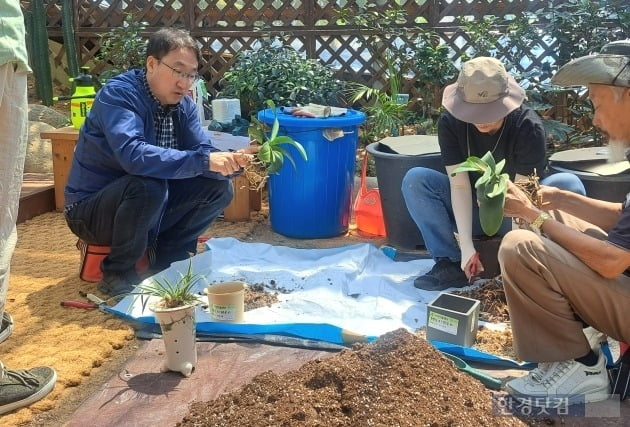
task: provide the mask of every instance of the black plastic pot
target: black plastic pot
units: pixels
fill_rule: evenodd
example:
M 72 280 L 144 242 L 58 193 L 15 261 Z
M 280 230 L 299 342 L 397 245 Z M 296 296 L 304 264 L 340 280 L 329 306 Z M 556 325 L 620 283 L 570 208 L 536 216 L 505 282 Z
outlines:
M 473 243 L 475 248 L 479 253 L 479 257 L 481 262 L 484 267 L 484 270 L 479 277 L 486 279 L 491 279 L 501 274 L 498 259 L 498 250 L 503 237 L 492 236 L 492 237 L 484 236 L 473 237 Z
M 390 137 L 371 144 L 367 146 L 367 151 L 374 156 L 377 176 L 388 242 L 392 246 L 399 250 L 408 251 L 425 249 L 421 233 L 409 214 L 401 190 L 402 180 L 409 169 L 416 167 L 425 167 L 446 173 L 441 159 L 437 137 L 432 135 L 411 135 L 413 136 Z
M 567 163 L 558 164 L 550 161 L 549 168 L 551 172 L 569 172 L 577 175 L 584 185 L 587 197 L 612 202 L 622 202 L 629 191 L 630 193 L 630 173 L 625 173 L 614 175 L 605 176 L 573 169 L 571 164 Z
M 608 163 L 608 149 L 604 147 L 588 147 L 556 152 L 549 158 L 549 168 L 551 172 L 567 172 L 575 174 L 583 183 L 588 197 L 611 202 L 622 202 L 630 189 L 630 169 L 626 161 L 613 163 Z

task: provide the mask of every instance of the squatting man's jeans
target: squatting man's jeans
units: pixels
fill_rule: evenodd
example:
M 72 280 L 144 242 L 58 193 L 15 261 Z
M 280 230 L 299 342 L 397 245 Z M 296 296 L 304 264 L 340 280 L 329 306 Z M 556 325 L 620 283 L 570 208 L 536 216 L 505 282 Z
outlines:
M 141 257 L 148 246 L 153 245 L 156 249 L 155 267 L 160 269 L 168 267 L 172 262 L 188 258 L 190 253 L 196 253 L 197 239 L 228 205 L 233 198 L 233 189 L 230 181 L 198 177 L 188 179 L 166 180 L 126 175 L 113 182 L 99 192 L 83 201 L 66 213 L 66 220 L 72 232 L 87 243 L 111 246 L 112 252 L 101 265 L 104 272 L 124 273 L 133 269 L 136 261 Z

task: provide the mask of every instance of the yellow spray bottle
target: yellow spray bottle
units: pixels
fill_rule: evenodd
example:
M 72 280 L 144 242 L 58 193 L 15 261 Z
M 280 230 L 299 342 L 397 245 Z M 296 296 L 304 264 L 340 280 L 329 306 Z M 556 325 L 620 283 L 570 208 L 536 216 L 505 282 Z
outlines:
M 100 86 L 97 79 L 88 73 L 90 67 L 81 67 L 81 74 L 68 80 L 73 83 L 74 90 L 71 96 L 63 96 L 55 97 L 52 99 L 56 101 L 65 100 L 70 100 L 71 121 L 75 129 L 80 129 L 92 106 L 97 90 Z
M 96 92 L 94 78 L 88 72 L 90 67 L 81 67 L 81 74 L 78 76 L 70 79 L 74 84 L 75 88 L 71 100 L 71 120 L 75 129 L 79 129 L 85 120 L 92 106 Z

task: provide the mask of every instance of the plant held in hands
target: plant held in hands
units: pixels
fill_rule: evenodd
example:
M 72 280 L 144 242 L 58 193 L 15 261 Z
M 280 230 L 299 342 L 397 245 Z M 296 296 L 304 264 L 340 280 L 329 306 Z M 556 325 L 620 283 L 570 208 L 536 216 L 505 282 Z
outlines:
M 274 115 L 274 121 L 270 133 L 268 133 L 266 125 L 256 118 L 252 118 L 252 122 L 248 130 L 250 138 L 255 141 L 261 146 L 256 156 L 256 160 L 250 163 L 250 167 L 246 168 L 245 173 L 250 183 L 251 188 L 258 190 L 263 186 L 267 179 L 269 174 L 278 173 L 284 163 L 285 158 L 289 160 L 295 169 L 296 166 L 295 161 L 284 146 L 289 145 L 294 147 L 305 161 L 307 161 L 307 155 L 302 145 L 288 136 L 282 135 L 278 135 L 280 126 L 278 121 L 275 103 L 271 100 L 267 100 L 267 104 Z
M 487 152 L 483 157 L 470 156 L 453 171 L 452 175 L 462 172 L 477 172 L 482 174 L 475 183 L 479 205 L 479 214 L 481 226 L 485 234 L 491 236 L 497 233 L 501 227 L 504 216 L 503 211 L 507 189 L 507 182 L 510 176 L 506 173 L 501 173 L 505 165 L 505 158 L 498 163 L 496 163 L 491 152 Z

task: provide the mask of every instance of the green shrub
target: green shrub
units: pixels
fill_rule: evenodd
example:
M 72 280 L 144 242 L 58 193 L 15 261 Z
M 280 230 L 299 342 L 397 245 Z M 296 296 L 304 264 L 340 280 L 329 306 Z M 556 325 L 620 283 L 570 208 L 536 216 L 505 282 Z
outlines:
M 147 38 L 142 36 L 141 32 L 145 29 L 147 24 L 142 22 L 134 21 L 132 14 L 125 14 L 123 26 L 119 27 L 115 27 L 106 33 L 101 35 L 101 47 L 97 58 L 102 62 L 106 64 L 106 69 L 100 74 L 100 78 L 103 82 L 117 75 L 134 68 L 144 68 L 146 63 L 146 50 Z
M 307 59 L 298 52 L 294 48 L 283 43 L 277 44 L 278 38 L 262 41 L 262 45 L 259 49 L 239 52 L 236 62 L 232 68 L 224 74 L 222 82 L 224 87 L 218 96 L 222 98 L 232 97 L 240 99 L 242 108 L 245 116 L 264 108 L 267 100 L 271 100 L 278 106 L 295 106 L 299 104 L 315 103 L 327 105 L 339 105 L 338 93 L 343 90 L 344 84 L 334 78 L 332 70 L 313 59 Z

